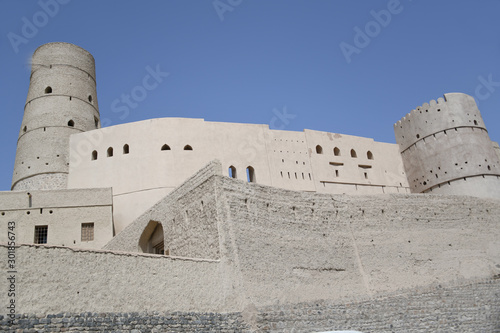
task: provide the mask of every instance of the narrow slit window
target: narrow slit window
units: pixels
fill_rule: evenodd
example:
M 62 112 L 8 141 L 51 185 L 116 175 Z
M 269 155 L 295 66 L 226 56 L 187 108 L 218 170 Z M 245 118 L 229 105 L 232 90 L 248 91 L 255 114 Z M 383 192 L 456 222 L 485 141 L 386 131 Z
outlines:
M 107 157 L 112 157 L 113 155 L 113 149 L 114 148 L 110 147 L 107 149 Z
M 91 160 L 97 160 L 98 156 L 97 150 L 96 152 L 95 149 L 92 153 L 92 157 Z

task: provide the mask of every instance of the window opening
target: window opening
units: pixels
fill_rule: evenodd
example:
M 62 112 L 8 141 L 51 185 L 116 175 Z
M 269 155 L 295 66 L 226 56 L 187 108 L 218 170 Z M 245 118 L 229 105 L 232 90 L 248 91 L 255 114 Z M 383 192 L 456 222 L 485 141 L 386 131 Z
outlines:
M 81 228 L 81 241 L 84 242 L 89 241 L 93 241 L 94 239 L 94 223 L 82 223 Z
M 230 178 L 237 178 L 237 174 L 236 169 L 234 166 L 230 166 L 228 169 L 228 173 Z
M 35 226 L 35 230 L 34 241 L 35 244 L 45 244 L 47 243 L 48 231 L 48 226 Z

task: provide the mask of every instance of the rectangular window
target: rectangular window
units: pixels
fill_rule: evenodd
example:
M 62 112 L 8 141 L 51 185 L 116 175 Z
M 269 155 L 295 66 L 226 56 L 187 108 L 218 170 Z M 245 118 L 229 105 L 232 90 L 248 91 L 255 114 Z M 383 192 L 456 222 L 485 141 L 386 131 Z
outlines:
M 48 227 L 49 226 L 35 226 L 35 230 L 34 241 L 35 244 L 45 244 L 47 243 Z
M 94 239 L 94 223 L 82 223 L 81 236 L 81 241 L 84 242 L 89 241 L 93 241 Z

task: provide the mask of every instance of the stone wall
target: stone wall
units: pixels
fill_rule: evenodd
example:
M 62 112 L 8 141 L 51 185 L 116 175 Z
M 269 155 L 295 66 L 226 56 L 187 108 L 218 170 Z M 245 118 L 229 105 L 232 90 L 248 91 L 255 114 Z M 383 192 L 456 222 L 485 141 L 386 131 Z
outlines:
M 214 175 L 221 175 L 221 166 L 219 162 L 211 162 L 166 197 L 161 200 L 110 241 L 104 248 L 108 250 L 114 250 L 134 252 L 142 252 L 139 247 L 139 240 L 147 226 L 152 221 L 161 223 L 163 227 L 165 249 L 170 255 L 180 257 L 216 259 L 220 257 L 218 227 L 220 215 L 217 210 L 217 206 Z
M 132 254 L 90 250 L 80 250 L 49 246 L 23 245 L 15 249 L 15 300 L 17 313 L 53 314 L 63 312 L 79 313 L 84 312 L 134 312 L 138 311 L 227 312 L 236 306 L 232 300 L 233 295 L 223 292 L 225 288 L 232 290 L 231 282 L 226 281 L 226 271 L 217 261 L 188 259 L 146 254 Z M 7 292 L 9 285 L 7 279 L 11 274 L 6 259 L 0 262 L 0 303 L 2 307 L 0 314 L 4 314 L 8 311 L 5 305 L 9 303 Z M 7 258 L 7 246 L 0 245 L 0 258 Z
M 400 194 L 365 196 L 331 195 L 286 191 L 279 189 L 234 181 L 226 177 L 219 177 L 217 190 L 227 207 L 226 223 L 219 226 L 222 259 L 238 267 L 238 290 L 245 305 L 254 304 L 258 306 L 307 302 L 319 299 L 346 299 L 369 296 L 411 288 L 419 288 L 436 282 L 447 283 L 463 279 L 486 278 L 500 273 L 500 200 L 471 197 L 410 194 Z
M 354 330 L 362 332 L 417 332 L 421 333 L 434 332 L 500 332 L 500 279 L 498 278 L 477 283 L 448 286 L 434 285 L 432 288 L 371 299 L 359 302 L 349 302 L 342 304 L 325 301 L 259 308 L 252 327 L 259 332 L 315 332 L 335 330 Z
M 500 330 L 500 278 L 496 278 L 482 281 L 443 286 L 436 284 L 422 290 L 357 301 L 342 303 L 320 300 L 308 303 L 290 304 L 248 309 L 244 312 L 226 313 L 200 312 L 86 312 L 78 313 L 64 312 L 46 315 L 34 314 L 21 314 L 16 317 L 14 325 L 9 324 L 9 318 L 0 315 L 0 331 L 13 332 L 20 329 L 24 332 L 64 332 L 70 330 L 76 330 L 80 332 L 102 331 L 111 332 L 270 332 L 315 332 L 333 330 L 355 330 L 363 332 L 437 332 L 447 331 L 468 332 L 496 332 Z

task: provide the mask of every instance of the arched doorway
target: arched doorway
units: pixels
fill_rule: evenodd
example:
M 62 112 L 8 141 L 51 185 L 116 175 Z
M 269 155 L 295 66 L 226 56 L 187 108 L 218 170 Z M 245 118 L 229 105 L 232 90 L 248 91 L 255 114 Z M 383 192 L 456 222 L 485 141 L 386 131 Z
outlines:
M 165 252 L 164 241 L 164 234 L 162 224 L 156 221 L 150 221 L 144 230 L 139 240 L 139 250 L 144 253 L 148 253 L 164 255 L 164 254 L 168 255 L 169 251 L 168 248 Z

